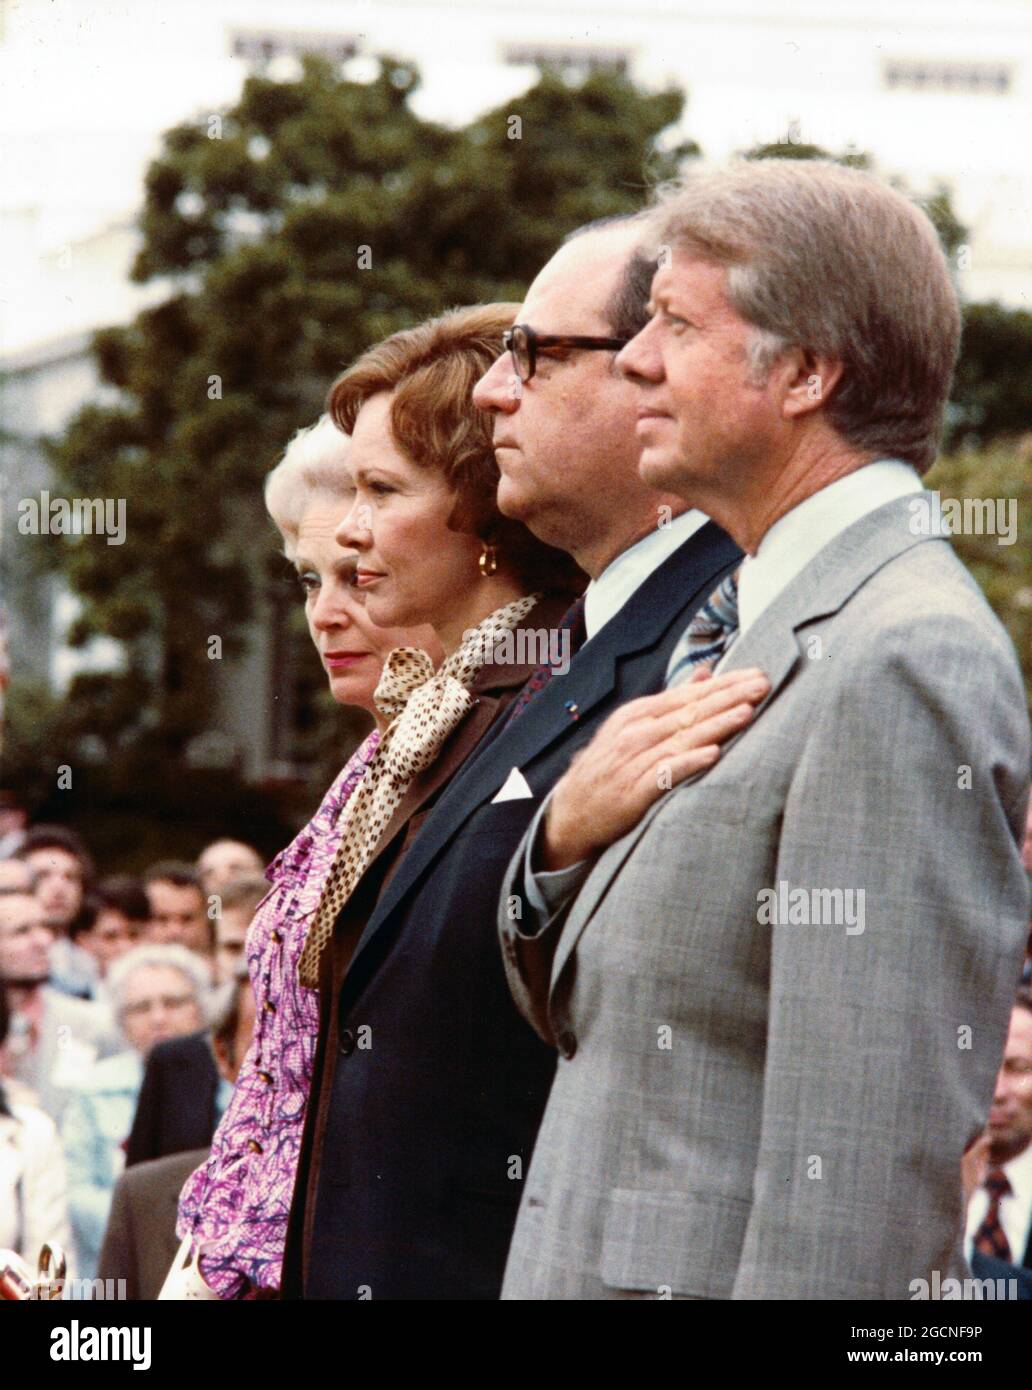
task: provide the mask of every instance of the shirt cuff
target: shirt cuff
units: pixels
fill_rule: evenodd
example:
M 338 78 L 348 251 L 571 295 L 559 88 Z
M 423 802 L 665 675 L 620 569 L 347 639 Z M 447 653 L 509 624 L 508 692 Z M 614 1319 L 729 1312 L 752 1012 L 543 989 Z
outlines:
M 521 869 L 522 883 L 516 885 L 529 908 L 528 921 L 513 923 L 517 935 L 526 939 L 533 939 L 541 934 L 558 913 L 567 907 L 590 872 L 590 861 L 583 860 L 559 870 L 552 871 L 534 870 L 534 859 L 540 859 L 540 840 L 548 803 L 547 798 L 532 823 L 527 839 Z

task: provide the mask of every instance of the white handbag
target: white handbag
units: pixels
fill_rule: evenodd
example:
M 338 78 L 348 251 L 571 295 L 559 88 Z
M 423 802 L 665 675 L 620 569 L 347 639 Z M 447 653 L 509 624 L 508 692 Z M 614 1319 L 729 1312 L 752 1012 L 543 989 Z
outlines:
M 206 1284 L 200 1272 L 198 1260 L 193 1249 L 192 1237 L 188 1236 L 182 1242 L 158 1296 L 158 1300 L 202 1301 L 219 1299 L 219 1295 Z

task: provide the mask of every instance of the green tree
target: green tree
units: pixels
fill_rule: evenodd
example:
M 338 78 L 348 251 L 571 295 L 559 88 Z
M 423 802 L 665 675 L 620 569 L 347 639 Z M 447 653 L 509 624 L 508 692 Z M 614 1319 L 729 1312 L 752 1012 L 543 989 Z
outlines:
M 681 114 L 680 93 L 645 94 L 619 75 L 594 74 L 575 87 L 547 73 L 528 93 L 457 131 L 420 119 L 409 104 L 419 78 L 411 65 L 386 58 L 371 83 L 347 82 L 326 61 L 306 60 L 302 77 L 285 83 L 251 76 L 232 110 L 172 129 L 147 173 L 136 280 L 167 279 L 170 296 L 127 326 L 97 333 L 94 347 L 101 377 L 119 399 L 82 410 L 52 450 L 56 470 L 72 495 L 125 497 L 129 530 L 123 547 L 70 546 L 61 552 L 68 578 L 86 604 L 74 639 L 105 633 L 127 644 L 125 671 L 78 681 L 70 693 L 69 726 L 102 737 L 111 749 L 175 760 L 191 737 L 208 726 L 211 692 L 207 637 L 217 633 L 230 654 L 252 612 L 256 586 L 269 582 L 273 539 L 261 503 L 261 481 L 296 428 L 315 419 L 334 375 L 370 342 L 452 304 L 521 297 L 527 282 L 564 233 L 586 220 L 639 207 L 650 181 L 672 176 L 694 145 L 659 146 L 659 137 Z
M 944 506 L 948 499 L 990 501 L 996 504 L 998 531 L 955 530 L 953 545 L 981 587 L 995 613 L 1007 629 L 1015 645 L 1022 666 L 1027 690 L 1032 693 L 1032 559 L 1024 529 L 1026 520 L 1032 513 L 1032 450 L 1027 444 L 1017 447 L 998 445 L 985 451 L 963 450 L 940 459 L 926 477 L 926 486 L 940 493 Z M 1003 517 L 1013 519 L 1017 530 L 1009 537 L 999 520 L 1001 509 Z
M 1016 437 L 1032 431 L 1032 313 L 991 302 L 965 305 L 961 352 L 953 390 L 953 407 L 948 418 L 947 444 L 985 445 L 1008 436 Z

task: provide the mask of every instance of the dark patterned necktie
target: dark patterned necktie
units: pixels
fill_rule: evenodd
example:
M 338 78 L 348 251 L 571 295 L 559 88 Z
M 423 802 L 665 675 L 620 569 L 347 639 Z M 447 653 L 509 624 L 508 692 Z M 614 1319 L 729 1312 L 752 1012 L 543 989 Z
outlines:
M 537 693 L 550 683 L 553 675 L 553 668 L 551 664 L 544 664 L 537 667 L 533 672 L 514 703 L 507 724 L 512 722 L 520 716 Z M 569 630 L 570 636 L 571 656 L 576 654 L 586 639 L 586 629 L 584 615 L 585 597 L 582 593 L 571 606 L 561 620 L 559 626 L 559 632 Z
M 667 687 L 686 679 L 696 667 L 705 662 L 715 666 L 733 643 L 739 629 L 738 588 L 740 569 L 725 577 L 702 606 L 698 609 L 677 649 L 677 659 L 670 669 L 667 679 Z
M 985 1216 L 974 1237 L 973 1247 L 975 1251 L 1009 1262 L 1013 1261 L 1009 1243 L 1000 1223 L 999 1210 L 1001 1199 L 1012 1192 L 1011 1184 L 1001 1168 L 989 1169 L 983 1185 L 989 1195 L 989 1205 Z

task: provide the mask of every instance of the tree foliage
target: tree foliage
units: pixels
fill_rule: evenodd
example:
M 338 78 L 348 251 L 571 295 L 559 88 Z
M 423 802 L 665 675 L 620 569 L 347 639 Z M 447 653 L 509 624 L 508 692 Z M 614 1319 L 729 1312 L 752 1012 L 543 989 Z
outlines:
M 955 531 L 952 545 L 977 580 L 993 610 L 1010 633 L 1021 662 L 1027 691 L 1032 692 L 1032 567 L 1023 521 L 1032 514 L 1032 440 L 1016 446 L 999 445 L 984 451 L 964 450 L 942 457 L 926 477 L 925 486 L 940 493 L 944 507 L 948 499 L 975 499 L 984 505 L 991 502 L 994 530 L 984 524 L 984 514 L 975 513 L 979 526 Z M 1016 528 L 1008 540 L 1004 520 L 1010 517 Z
M 991 302 L 965 305 L 962 343 L 953 392 L 953 404 L 947 432 L 948 442 L 982 446 L 1004 437 L 1017 437 L 1032 431 L 1032 313 Z
M 94 350 L 102 380 L 119 391 L 118 402 L 82 409 L 52 453 L 59 478 L 71 494 L 126 498 L 129 534 L 121 547 L 75 545 L 64 550 L 67 577 L 86 603 L 77 639 L 104 632 L 127 643 L 126 671 L 78 681 L 69 704 L 73 724 L 110 742 L 173 757 L 208 723 L 211 693 L 207 637 L 219 633 L 228 653 L 253 611 L 256 586 L 266 582 L 266 569 L 255 557 L 275 551 L 261 501 L 261 481 L 296 429 L 317 417 L 331 379 L 369 343 L 451 305 L 522 297 L 524 287 L 566 232 L 589 219 L 639 208 L 650 181 L 671 176 L 694 145 L 660 149 L 657 141 L 683 110 L 679 93 L 644 94 L 623 77 L 597 73 L 575 87 L 547 73 L 525 96 L 458 130 L 421 119 L 411 108 L 419 77 L 411 65 L 386 58 L 370 83 L 349 82 L 324 61 L 309 59 L 295 82 L 251 76 L 232 110 L 169 130 L 146 176 L 142 245 L 132 273 L 137 280 L 167 279 L 171 295 L 126 326 L 97 333 Z

